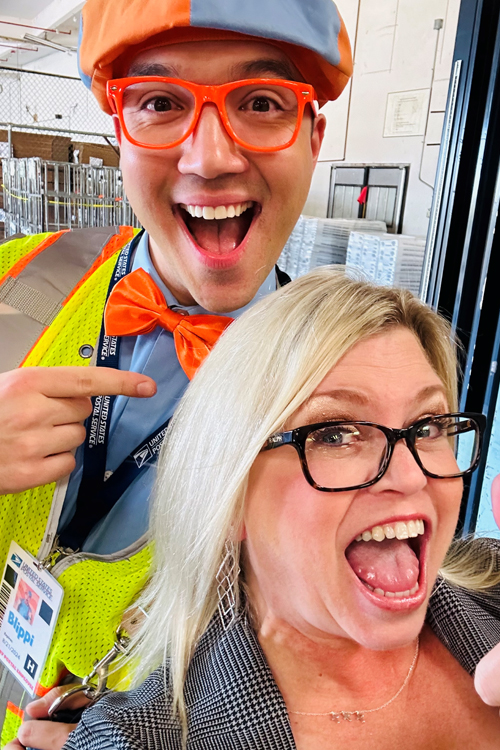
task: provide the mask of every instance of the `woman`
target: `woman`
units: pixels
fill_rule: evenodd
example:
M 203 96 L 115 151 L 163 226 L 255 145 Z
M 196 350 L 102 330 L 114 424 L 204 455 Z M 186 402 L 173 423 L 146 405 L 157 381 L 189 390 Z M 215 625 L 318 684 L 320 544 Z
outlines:
M 254 307 L 229 328 L 195 378 L 176 415 L 162 459 L 152 527 L 156 536 L 157 570 L 143 604 L 149 614 L 135 652 L 143 674 L 165 663 L 133 693 L 109 696 L 87 712 L 66 748 L 280 748 L 415 748 L 498 748 L 500 737 L 499 712 L 481 703 L 470 675 L 479 659 L 500 639 L 499 589 L 485 595 L 481 590 L 499 581 L 491 571 L 500 558 L 493 541 L 481 547 L 487 570 L 477 574 L 477 564 L 466 575 L 457 553 L 431 594 L 457 524 L 464 475 L 477 463 L 482 416 L 440 416 L 456 412 L 456 361 L 447 323 L 407 292 L 382 288 L 349 278 L 333 268 L 323 268 L 297 280 Z M 450 584 L 449 580 L 475 587 L 474 593 Z

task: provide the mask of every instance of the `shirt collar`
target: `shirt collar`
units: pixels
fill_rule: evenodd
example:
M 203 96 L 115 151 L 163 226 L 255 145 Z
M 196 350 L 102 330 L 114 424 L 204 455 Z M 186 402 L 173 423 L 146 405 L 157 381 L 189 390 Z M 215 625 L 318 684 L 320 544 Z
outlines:
M 144 232 L 139 239 L 135 253 L 132 266 L 132 271 L 141 268 L 151 276 L 164 296 L 169 307 L 185 310 L 191 315 L 200 314 L 215 314 L 199 305 L 193 305 L 189 306 L 181 305 L 167 287 L 158 273 L 152 261 L 149 250 L 149 236 L 147 232 Z M 275 268 L 273 268 L 261 286 L 252 300 L 245 306 L 234 311 L 225 313 L 214 313 L 234 318 L 237 318 L 256 303 L 260 299 L 266 296 L 277 289 Z

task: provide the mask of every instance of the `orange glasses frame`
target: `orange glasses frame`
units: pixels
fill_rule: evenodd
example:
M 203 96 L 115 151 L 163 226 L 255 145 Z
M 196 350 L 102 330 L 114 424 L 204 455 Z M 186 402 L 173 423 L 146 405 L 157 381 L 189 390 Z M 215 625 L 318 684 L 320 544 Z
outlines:
M 190 136 L 197 126 L 203 105 L 207 103 L 214 103 L 217 107 L 220 117 L 225 129 L 234 142 L 246 149 L 259 152 L 276 152 L 290 147 L 297 139 L 303 117 L 305 105 L 310 102 L 315 117 L 317 113 L 316 97 L 313 87 L 309 84 L 281 79 L 271 79 L 257 78 L 241 80 L 219 85 L 202 85 L 174 78 L 155 76 L 145 76 L 143 77 L 131 77 L 111 80 L 107 82 L 107 95 L 111 108 L 118 117 L 123 133 L 129 142 L 140 147 L 155 150 L 173 148 L 180 144 Z M 126 126 L 123 114 L 123 93 L 126 87 L 130 85 L 145 82 L 171 83 L 181 85 L 192 93 L 195 99 L 195 108 L 191 125 L 183 136 L 170 144 L 164 145 L 154 145 L 142 143 L 134 139 L 130 134 Z M 242 86 L 255 84 L 279 85 L 294 91 L 297 97 L 298 107 L 296 128 L 291 138 L 286 144 L 276 147 L 257 147 L 247 143 L 238 137 L 231 126 L 225 107 L 225 99 L 228 93 Z

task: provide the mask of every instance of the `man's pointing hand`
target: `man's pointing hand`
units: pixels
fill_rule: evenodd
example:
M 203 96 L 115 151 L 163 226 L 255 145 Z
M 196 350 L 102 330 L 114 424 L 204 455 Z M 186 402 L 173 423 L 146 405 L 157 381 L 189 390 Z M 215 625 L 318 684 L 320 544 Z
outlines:
M 18 492 L 55 481 L 71 473 L 75 466 L 73 451 L 85 440 L 85 429 L 82 423 L 92 412 L 91 397 L 99 395 L 123 395 L 131 397 L 152 397 L 156 392 L 156 385 L 152 379 L 141 374 L 109 368 L 83 367 L 35 367 L 18 369 L 0 375 L 0 494 Z

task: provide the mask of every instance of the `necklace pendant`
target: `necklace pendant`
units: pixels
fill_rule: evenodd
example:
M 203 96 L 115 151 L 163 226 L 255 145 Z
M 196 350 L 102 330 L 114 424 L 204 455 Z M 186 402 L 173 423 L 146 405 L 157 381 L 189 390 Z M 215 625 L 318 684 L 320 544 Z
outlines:
M 356 721 L 361 723 L 365 723 L 365 719 L 363 711 L 348 712 L 344 711 L 342 712 L 331 712 L 330 716 L 332 721 L 339 724 L 341 720 L 349 722 Z

